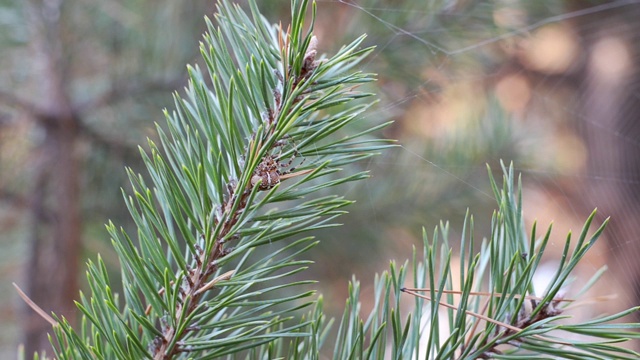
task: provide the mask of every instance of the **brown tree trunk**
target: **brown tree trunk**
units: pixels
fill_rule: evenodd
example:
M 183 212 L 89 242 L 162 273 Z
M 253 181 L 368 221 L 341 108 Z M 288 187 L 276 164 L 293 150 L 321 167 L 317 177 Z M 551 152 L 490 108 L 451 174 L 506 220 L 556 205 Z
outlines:
M 74 324 L 76 311 L 73 302 L 78 293 L 78 262 L 81 246 L 81 226 L 79 208 L 79 193 L 78 168 L 74 147 L 76 140 L 76 128 L 68 125 L 71 122 L 56 118 L 55 126 L 46 126 L 46 137 L 41 147 L 42 157 L 38 171 L 31 211 L 32 237 L 28 276 L 28 296 L 47 312 L 53 312 L 66 318 L 70 322 Z M 50 349 L 47 333 L 51 332 L 51 325 L 28 308 L 25 326 L 25 348 L 28 354 L 38 351 Z
M 76 146 L 78 135 L 78 121 L 68 94 L 67 71 L 65 66 L 61 26 L 59 15 L 63 2 L 41 2 L 33 0 L 27 8 L 32 31 L 34 56 L 41 61 L 41 71 L 38 78 L 39 94 L 33 97 L 39 99 L 39 111 L 32 113 L 33 119 L 44 133 L 44 138 L 38 149 L 33 195 L 31 203 L 32 241 L 28 270 L 27 296 L 47 312 L 63 316 L 71 323 L 75 323 L 76 312 L 73 300 L 78 296 L 78 259 L 81 247 L 80 193 L 79 174 Z M 27 356 L 45 350 L 52 355 L 47 335 L 51 330 L 51 325 L 27 308 L 25 319 L 24 345 Z

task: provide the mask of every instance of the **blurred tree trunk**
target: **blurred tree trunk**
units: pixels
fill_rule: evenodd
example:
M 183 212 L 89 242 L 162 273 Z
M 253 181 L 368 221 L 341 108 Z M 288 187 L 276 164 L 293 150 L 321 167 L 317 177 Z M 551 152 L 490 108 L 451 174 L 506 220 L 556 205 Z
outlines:
M 579 122 L 589 154 L 586 184 L 589 194 L 582 199 L 592 201 L 584 204 L 589 210 L 597 206 L 602 216 L 611 216 L 611 222 L 606 232 L 609 243 L 609 262 L 617 279 L 629 291 L 625 295 L 629 305 L 640 305 L 640 123 L 640 70 L 637 65 L 640 54 L 640 39 L 637 35 L 640 31 L 640 4 L 634 3 L 578 19 L 577 27 L 582 39 L 586 54 L 581 93 L 581 118 Z M 578 3 L 588 8 L 592 2 Z
M 26 8 L 32 25 L 33 52 L 41 59 L 39 106 L 38 111 L 32 111 L 31 115 L 45 134 L 38 148 L 38 162 L 35 170 L 36 178 L 31 205 L 32 239 L 28 271 L 28 296 L 48 313 L 53 311 L 63 316 L 71 323 L 75 323 L 74 299 L 78 292 L 77 270 L 81 243 L 81 225 L 79 209 L 79 178 L 75 147 L 78 135 L 78 123 L 67 91 L 65 79 L 66 70 L 63 58 L 64 51 L 61 39 L 60 18 L 62 2 L 33 2 Z M 27 308 L 25 335 L 25 352 L 29 354 L 51 348 L 47 336 L 51 326 Z
M 78 293 L 77 271 L 81 246 L 81 223 L 79 209 L 79 178 L 77 161 L 74 150 L 77 133 L 72 120 L 63 118 L 50 118 L 51 124 L 44 126 L 46 132 L 44 141 L 40 148 L 41 162 L 36 170 L 37 174 L 36 188 L 33 193 L 34 197 L 31 204 L 32 238 L 30 256 L 28 267 L 28 294 L 33 301 L 48 312 L 54 311 L 73 323 L 76 319 L 73 301 Z M 51 325 L 27 308 L 25 335 L 25 347 L 27 354 L 51 348 L 46 334 L 51 331 Z

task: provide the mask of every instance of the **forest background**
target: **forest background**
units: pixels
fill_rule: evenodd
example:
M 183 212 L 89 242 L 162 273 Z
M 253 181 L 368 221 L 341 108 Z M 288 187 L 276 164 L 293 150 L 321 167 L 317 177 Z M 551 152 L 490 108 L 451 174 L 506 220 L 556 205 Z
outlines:
M 431 229 L 442 219 L 451 221 L 453 230 L 458 228 L 468 208 L 476 217 L 476 238 L 488 234 L 494 205 L 484 164 L 499 170 L 498 160 L 514 161 L 517 172 L 523 173 L 525 214 L 531 224 L 536 218 L 543 228 L 554 221 L 554 244 L 561 247 L 568 229 L 578 230 L 589 213 L 597 206 L 601 217 L 613 217 L 600 243 L 580 270 L 585 279 L 607 263 L 611 270 L 592 295 L 618 293 L 617 301 L 598 304 L 586 311 L 598 312 L 598 305 L 611 310 L 640 304 L 640 127 L 640 1 L 543 0 L 539 1 L 497 0 L 491 1 L 349 0 L 318 1 L 317 34 L 319 52 L 335 53 L 339 45 L 367 32 L 367 45 L 378 46 L 363 67 L 378 74 L 379 81 L 368 90 L 379 94 L 381 101 L 367 116 L 373 124 L 396 121 L 379 136 L 398 139 L 400 146 L 356 167 L 372 171 L 370 180 L 345 186 L 346 197 L 358 201 L 340 221 L 345 225 L 316 234 L 322 243 L 309 254 L 316 263 L 311 269 L 331 314 L 339 315 L 347 295 L 347 282 L 354 273 L 366 288 L 375 273 L 385 269 L 390 259 L 406 259 L 421 238 L 421 226 Z M 131 230 L 133 225 L 121 200 L 120 187 L 127 187 L 124 165 L 143 170 L 137 146 L 155 135 L 154 122 L 162 119 L 161 109 L 171 104 L 171 92 L 186 86 L 186 63 L 198 63 L 198 42 L 205 27 L 203 16 L 214 14 L 214 1 L 130 0 L 0 0 L 0 261 L 0 358 L 14 358 L 19 342 L 29 350 L 46 348 L 49 324 L 27 309 L 10 284 L 16 281 L 40 307 L 74 317 L 73 301 L 84 284 L 84 261 L 99 252 L 117 277 L 117 260 L 103 225 L 109 219 Z M 262 1 L 261 9 L 271 21 L 288 22 L 289 1 Z

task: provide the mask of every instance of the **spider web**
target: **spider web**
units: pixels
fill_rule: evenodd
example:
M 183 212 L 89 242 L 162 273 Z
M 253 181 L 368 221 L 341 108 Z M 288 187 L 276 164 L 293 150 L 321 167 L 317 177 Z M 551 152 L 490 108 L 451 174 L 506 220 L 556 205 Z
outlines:
M 477 238 L 489 235 L 491 211 L 496 207 L 489 185 L 485 164 L 489 164 L 496 179 L 501 179 L 499 161 L 513 162 L 516 172 L 522 175 L 525 212 L 529 229 L 535 220 L 541 230 L 553 223 L 553 250 L 546 260 L 552 265 L 561 250 L 568 232 L 579 233 L 585 219 L 596 206 L 599 210 L 596 225 L 611 215 L 612 223 L 577 273 L 581 284 L 605 264 L 612 269 L 592 294 L 617 293 L 620 307 L 640 304 L 640 268 L 636 263 L 640 255 L 639 176 L 640 133 L 637 120 L 640 109 L 638 59 L 640 41 L 637 20 L 640 15 L 640 1 L 583 2 L 578 4 L 560 1 L 525 2 L 521 1 L 392 1 L 343 0 L 319 2 L 319 38 L 335 38 L 346 27 L 355 34 L 368 33 L 370 44 L 378 46 L 365 67 L 378 74 L 381 103 L 367 118 L 371 121 L 396 120 L 384 135 L 399 140 L 399 146 L 366 164 L 374 178 L 349 190 L 361 203 L 348 215 L 342 235 L 324 245 L 336 261 L 328 276 L 357 274 L 365 284 L 373 272 L 385 269 L 389 258 L 410 258 L 412 244 L 420 244 L 420 228 L 432 229 L 442 219 L 451 221 L 451 231 L 459 229 L 467 209 L 476 216 Z M 348 244 L 352 238 L 365 239 L 367 246 Z

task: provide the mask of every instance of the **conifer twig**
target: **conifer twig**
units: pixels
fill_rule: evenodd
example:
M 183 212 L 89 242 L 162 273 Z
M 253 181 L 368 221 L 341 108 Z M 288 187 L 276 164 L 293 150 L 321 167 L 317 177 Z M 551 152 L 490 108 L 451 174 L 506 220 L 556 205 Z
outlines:
M 231 234 L 232 228 L 236 225 L 241 214 L 247 211 L 252 193 L 257 190 L 269 190 L 286 178 L 308 174 L 313 170 L 305 170 L 294 174 L 286 174 L 277 178 L 275 183 L 261 184 L 251 182 L 243 186 L 239 181 L 225 186 L 231 190 L 228 200 L 222 204 L 224 222 L 221 226 L 221 230 L 214 242 L 213 251 L 208 254 L 195 254 L 194 259 L 199 259 L 196 265 L 189 273 L 186 278 L 186 283 L 181 289 L 178 304 L 176 323 L 185 318 L 189 318 L 194 311 L 200 306 L 204 292 L 212 287 L 221 280 L 230 278 L 234 271 L 230 271 L 208 282 L 208 278 L 218 270 L 218 261 L 230 252 L 225 241 Z M 291 110 L 283 115 L 284 102 L 279 93 L 275 92 L 272 101 L 275 105 L 274 109 L 267 109 L 264 134 L 253 133 L 248 149 L 250 153 L 242 156 L 249 159 L 258 157 L 262 154 L 269 154 L 274 147 L 279 146 L 281 139 L 276 138 L 278 121 L 281 117 L 290 115 Z M 188 326 L 182 331 L 172 326 L 167 326 L 154 341 L 153 358 L 157 360 L 168 360 L 178 353 L 187 350 L 179 344 Z M 281 85 L 285 86 L 284 81 L 291 81 L 293 85 L 291 92 L 296 93 L 299 86 L 317 66 L 315 59 L 315 48 L 305 50 L 304 62 L 299 74 L 294 73 L 292 69 L 286 72 L 286 77 Z M 289 41 L 285 40 L 282 54 L 283 58 L 289 54 Z M 264 155 L 258 163 L 263 164 L 267 161 L 274 161 L 270 155 Z M 293 99 L 291 109 L 302 100 L 301 96 Z M 280 164 L 275 160 L 273 172 L 279 171 Z M 289 34 L 282 35 L 282 30 L 280 38 L 289 39 Z M 248 177 L 240 173 L 240 178 Z

